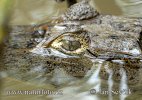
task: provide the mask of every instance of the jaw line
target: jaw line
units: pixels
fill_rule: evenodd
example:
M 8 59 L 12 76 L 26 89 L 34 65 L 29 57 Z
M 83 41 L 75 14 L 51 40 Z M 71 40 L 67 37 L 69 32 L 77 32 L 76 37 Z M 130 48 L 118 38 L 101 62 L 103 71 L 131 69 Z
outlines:
M 58 51 L 59 50 L 56 50 L 52 48 L 51 48 L 37 47 L 33 49 L 29 52 L 43 56 L 55 56 L 63 58 L 79 58 L 79 56 L 71 56 Z

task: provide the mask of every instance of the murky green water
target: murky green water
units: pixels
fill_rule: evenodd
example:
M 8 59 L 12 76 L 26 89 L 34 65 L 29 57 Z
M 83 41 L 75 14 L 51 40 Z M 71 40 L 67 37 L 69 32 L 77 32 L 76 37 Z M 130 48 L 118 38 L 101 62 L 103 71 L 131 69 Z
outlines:
M 19 76 L 22 74 L 28 79 L 30 79 L 28 81 L 24 81 L 13 78 L 15 76 L 11 74 L 11 78 L 10 75 L 14 70 L 17 71 L 14 68 L 13 71 L 9 70 L 8 71 L 9 74 L 4 74 L 6 73 L 2 72 L 2 77 L 3 77 L 1 81 L 2 85 L 2 100 L 19 100 L 17 99 L 26 100 L 74 100 L 72 99 L 79 100 L 141 100 L 142 87 L 140 83 L 133 85 L 129 85 L 127 80 L 128 78 L 126 75 L 127 72 L 122 68 L 121 70 L 122 72 L 120 76 L 119 75 L 120 80 L 115 82 L 115 78 L 112 77 L 113 73 L 113 71 L 109 68 L 109 64 L 107 64 L 103 65 L 103 61 L 97 60 L 93 60 L 92 72 L 88 72 L 88 74 L 83 78 L 76 78 L 69 76 L 61 70 L 57 71 L 52 78 L 48 80 L 43 77 L 40 79 L 41 72 L 38 76 L 38 72 L 35 76 L 26 76 L 31 74 L 24 73 L 19 74 Z M 64 12 L 67 8 L 67 4 L 65 2 L 63 3 L 58 4 L 52 0 L 39 0 L 35 2 L 35 0 L 25 0 L 21 1 L 19 0 L 15 0 L 13 6 L 13 10 L 10 22 L 10 24 L 23 25 L 40 23 L 48 21 L 53 17 L 51 16 L 58 16 Z M 102 0 L 100 3 L 100 0 L 96 0 L 96 6 L 100 12 L 106 14 L 106 13 L 118 15 L 124 15 L 126 14 L 122 14 L 122 11 L 127 11 L 125 10 L 120 9 L 118 5 L 113 5 L 115 1 L 110 1 L 106 3 L 105 4 L 106 0 Z M 49 95 L 49 94 L 53 94 L 48 92 L 48 94 L 40 93 L 35 95 L 36 94 L 24 94 L 23 90 L 24 91 L 29 91 L 29 92 L 33 90 L 38 91 L 38 90 L 43 91 L 41 90 L 47 91 L 49 91 L 47 90 L 59 92 L 59 91 L 56 90 L 61 90 L 58 95 Z M 108 79 L 103 79 L 101 75 L 98 73 L 101 73 L 101 68 L 105 68 L 105 69 L 107 73 Z M 64 83 L 66 84 L 61 84 L 57 86 L 53 83 Z M 23 94 L 18 94 L 17 90 L 21 90 Z M 141 73 L 138 78 L 141 82 Z M 36 68 L 43 68 L 40 66 L 36 66 Z M 125 90 L 123 91 L 120 94 L 120 90 Z M 112 3 L 111 7 L 107 7 Z M 39 70 L 41 69 L 36 69 Z M 14 94 L 13 92 L 14 89 Z M 91 89 L 91 94 L 90 92 Z
M 11 7 L 13 10 L 10 23 L 13 24 L 20 25 L 26 24 L 30 24 L 41 23 L 47 21 L 53 16 L 57 16 L 64 12 L 67 8 L 67 3 L 65 2 L 61 3 L 57 3 L 53 0 L 37 0 L 39 1 L 31 0 L 27 0 L 21 1 L 17 0 L 13 0 L 13 7 Z M 134 17 L 141 17 L 142 15 L 141 13 L 142 3 L 140 0 L 134 1 L 136 0 L 124 0 L 126 1 L 120 0 L 91 0 L 90 4 L 95 7 L 96 7 L 99 12 L 103 14 L 121 15 L 125 16 Z M 79 1 L 81 0 L 77 0 Z

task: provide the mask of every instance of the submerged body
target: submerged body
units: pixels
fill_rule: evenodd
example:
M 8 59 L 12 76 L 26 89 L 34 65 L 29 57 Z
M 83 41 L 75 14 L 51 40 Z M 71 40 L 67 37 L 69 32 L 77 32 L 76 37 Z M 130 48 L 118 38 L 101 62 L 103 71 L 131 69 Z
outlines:
M 81 2 L 76 4 L 72 6 L 60 17 L 54 20 L 59 20 L 58 23 L 53 23 L 56 21 L 51 21 L 52 25 L 46 32 L 49 36 L 45 35 L 46 39 L 37 46 L 37 48 L 33 49 L 31 52 L 43 55 L 37 51 L 36 50 L 43 47 L 45 50 L 49 48 L 55 49 L 61 53 L 66 54 L 66 56 L 58 55 L 54 52 L 53 51 L 53 56 L 57 56 L 62 57 L 60 58 L 70 59 L 71 56 L 77 58 L 75 57 L 82 59 L 82 57 L 86 56 L 92 59 L 92 58 L 97 59 L 102 59 L 107 61 L 118 60 L 122 60 L 123 64 L 120 62 L 121 64 L 127 68 L 127 64 L 129 67 L 131 66 L 135 66 L 136 65 L 139 70 L 139 68 L 141 69 L 141 58 L 142 58 L 140 45 L 139 45 L 137 40 L 139 39 L 141 31 L 141 19 L 129 18 L 123 17 L 119 17 L 107 15 L 100 15 L 96 10 L 91 7 L 87 1 L 83 1 Z M 133 65 L 130 60 L 138 62 L 138 67 L 136 63 L 135 63 Z M 81 12 L 77 9 L 85 9 Z M 49 54 L 47 53 L 48 57 L 49 55 L 50 57 L 52 49 Z M 77 49 L 70 49 L 70 47 L 75 48 Z M 83 36 L 81 36 L 83 32 L 84 32 Z M 37 31 L 38 29 L 40 27 L 37 27 Z M 54 33 L 55 35 L 57 37 L 54 37 Z M 126 62 L 131 62 L 128 64 Z M 49 41 L 50 39 L 51 37 L 51 41 Z M 74 40 L 74 44 L 73 46 L 73 42 Z M 84 53 L 81 55 L 79 54 Z M 78 50 L 77 52 L 75 51 Z M 61 62 L 62 63 L 65 61 Z
M 78 13 L 79 12 L 75 13 L 76 19 L 73 17 L 62 19 L 60 19 L 64 17 L 59 17 L 59 23 L 51 23 L 56 21 L 55 20 L 36 27 L 34 32 L 32 33 L 26 30 L 31 26 L 23 27 L 25 26 L 17 27 L 13 27 L 13 31 L 11 31 L 12 39 L 8 40 L 12 43 L 6 43 L 3 61 L 5 67 L 1 68 L 2 71 L 7 73 L 9 77 L 10 76 L 23 81 L 34 82 L 41 84 L 50 84 L 57 87 L 55 89 L 61 89 L 65 90 L 71 87 L 75 87 L 74 93 L 70 91 L 66 92 L 65 96 L 69 96 L 71 92 L 72 94 L 80 92 L 81 93 L 85 93 L 80 96 L 78 95 L 74 97 L 75 99 L 85 97 L 90 89 L 94 89 L 109 88 L 110 90 L 115 89 L 128 89 L 128 87 L 134 90 L 139 93 L 141 89 L 136 87 L 140 87 L 142 82 L 141 77 L 142 65 L 141 54 L 141 50 L 137 42 L 140 36 L 142 23 L 141 19 L 129 18 L 112 16 L 108 15 L 100 15 L 98 14 L 94 16 L 95 12 L 92 15 L 92 10 L 87 10 L 87 13 L 91 12 L 90 17 L 84 15 L 82 20 L 78 18 Z M 72 51 L 74 51 L 82 47 L 81 52 L 76 53 Z M 65 15 L 70 14 L 70 12 L 66 12 Z M 58 99 L 63 97 L 65 97 L 61 95 Z M 94 95 L 89 96 L 93 98 L 94 98 Z M 76 10 L 70 10 L 74 12 Z M 98 56 L 94 56 L 95 53 Z M 12 71 L 10 70 L 15 69 Z M 90 52 L 87 51 L 90 50 Z

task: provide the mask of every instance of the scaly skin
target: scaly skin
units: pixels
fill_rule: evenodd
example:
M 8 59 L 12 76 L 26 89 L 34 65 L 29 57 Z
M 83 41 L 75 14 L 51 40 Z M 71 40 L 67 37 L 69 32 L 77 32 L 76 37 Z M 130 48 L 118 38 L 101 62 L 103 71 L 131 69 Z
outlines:
M 120 81 L 121 74 L 118 74 L 120 69 L 123 68 L 127 71 L 126 73 L 128 77 L 128 84 L 135 84 L 140 82 L 140 78 L 133 78 L 141 76 L 139 74 L 142 67 L 141 57 L 139 54 L 138 56 L 134 55 L 129 52 L 124 51 L 124 47 L 126 50 L 130 50 L 133 48 L 139 49 L 137 42 L 139 34 L 142 30 L 141 29 L 142 24 L 140 19 L 129 18 L 112 16 L 106 15 L 99 15 L 97 16 L 92 16 L 92 19 L 85 17 L 85 19 L 76 20 L 56 19 L 50 22 L 38 25 L 34 27 L 34 31 L 32 33 L 26 30 L 28 28 L 24 28 L 24 26 L 18 27 L 14 27 L 13 31 L 11 32 L 12 38 L 9 43 L 6 44 L 3 62 L 5 67 L 0 69 L 3 70 L 9 71 L 10 76 L 11 69 L 14 69 L 16 74 L 11 74 L 16 78 L 24 80 L 30 80 L 35 76 L 36 78 L 40 73 L 41 79 L 45 77 L 48 81 L 52 77 L 52 73 L 54 73 L 54 70 L 58 68 L 58 67 L 64 69 L 66 73 L 72 76 L 77 77 L 85 77 L 88 71 L 91 71 L 93 66 L 91 65 L 97 65 L 96 58 L 106 60 L 103 64 L 109 63 L 109 68 L 115 72 L 113 77 L 115 81 Z M 41 42 L 44 37 L 48 41 L 41 45 L 41 49 L 43 46 L 46 51 L 49 48 L 53 48 L 65 54 L 70 56 L 75 55 L 75 57 L 69 58 L 70 57 L 65 58 L 58 56 L 54 55 L 50 56 L 43 56 L 35 54 L 29 52 L 31 49 L 36 48 L 36 45 Z M 76 48 L 81 48 L 77 45 L 82 45 L 87 50 L 84 50 L 79 53 L 72 53 L 73 49 L 68 45 L 67 46 L 69 52 L 63 51 L 60 49 L 67 44 L 67 38 L 63 45 L 58 48 L 54 46 L 54 42 L 61 42 L 65 35 L 72 36 L 71 40 L 81 42 L 80 44 L 75 42 Z M 104 66 L 101 69 L 100 75 L 102 79 L 108 79 L 108 74 Z M 124 60 L 124 64 L 119 64 L 112 61 L 113 60 Z M 35 67 L 39 67 L 41 66 L 43 67 L 36 72 L 34 69 Z M 81 36 L 84 31 L 86 33 Z M 28 73 L 32 71 L 34 73 Z M 30 75 L 34 76 L 30 78 Z M 36 40 L 41 39 L 41 41 Z M 87 41 L 91 41 L 90 43 Z M 21 74 L 16 73 L 17 72 Z M 32 26 L 27 26 L 30 27 Z M 56 27 L 61 27 L 59 28 Z M 96 57 L 97 54 L 97 58 Z

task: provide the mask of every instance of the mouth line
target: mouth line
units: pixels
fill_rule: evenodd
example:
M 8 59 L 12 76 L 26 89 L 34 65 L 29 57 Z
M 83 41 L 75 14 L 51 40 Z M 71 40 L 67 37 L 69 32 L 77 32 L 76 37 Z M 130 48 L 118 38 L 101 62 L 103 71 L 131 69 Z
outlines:
M 43 56 L 55 56 L 63 58 L 79 58 L 79 56 L 74 56 L 65 54 L 55 49 L 51 48 L 37 47 L 29 51 L 35 54 L 37 54 Z

